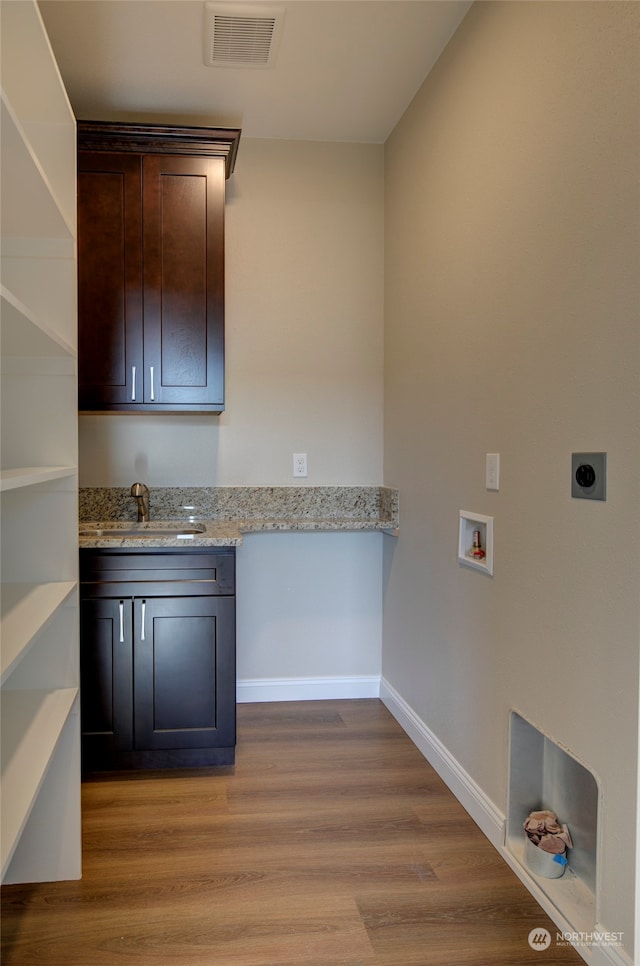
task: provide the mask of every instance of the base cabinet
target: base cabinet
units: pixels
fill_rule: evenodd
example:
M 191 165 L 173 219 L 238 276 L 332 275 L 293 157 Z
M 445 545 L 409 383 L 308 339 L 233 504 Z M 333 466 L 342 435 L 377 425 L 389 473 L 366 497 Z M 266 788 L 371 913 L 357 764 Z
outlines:
M 131 554 L 111 551 L 81 551 L 81 702 L 83 770 L 177 767 L 233 764 L 235 755 L 235 630 L 234 551 L 225 549 L 225 553 L 210 554 L 161 551 Z

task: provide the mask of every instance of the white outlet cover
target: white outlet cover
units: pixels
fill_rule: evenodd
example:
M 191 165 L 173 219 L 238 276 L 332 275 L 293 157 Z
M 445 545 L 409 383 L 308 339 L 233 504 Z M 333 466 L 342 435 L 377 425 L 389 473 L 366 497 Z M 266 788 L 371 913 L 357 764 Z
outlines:
M 293 453 L 293 476 L 298 478 L 307 477 L 308 473 L 307 464 L 307 453 Z

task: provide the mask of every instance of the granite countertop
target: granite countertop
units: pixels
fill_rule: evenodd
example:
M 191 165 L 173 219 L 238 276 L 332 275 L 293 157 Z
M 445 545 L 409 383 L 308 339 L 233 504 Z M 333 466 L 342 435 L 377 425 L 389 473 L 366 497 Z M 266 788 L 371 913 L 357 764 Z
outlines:
M 80 548 L 157 547 L 191 548 L 241 545 L 245 534 L 261 532 L 290 531 L 354 531 L 398 533 L 398 491 L 387 487 L 324 487 L 166 487 L 150 488 L 150 522 L 140 523 L 135 522 L 136 508 L 128 488 L 80 488 Z M 176 524 L 186 530 L 203 528 L 200 533 L 164 536 L 161 531 L 168 529 L 175 532 Z M 126 536 L 94 534 L 83 535 L 83 531 L 107 529 L 128 531 Z M 153 536 L 142 536 L 145 531 L 155 531 Z M 140 530 L 140 537 L 131 532 Z

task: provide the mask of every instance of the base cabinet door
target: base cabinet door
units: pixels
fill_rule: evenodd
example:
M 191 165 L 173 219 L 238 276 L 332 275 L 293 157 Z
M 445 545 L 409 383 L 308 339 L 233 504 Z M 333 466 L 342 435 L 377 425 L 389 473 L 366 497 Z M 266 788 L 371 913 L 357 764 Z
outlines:
M 194 749 L 235 745 L 235 708 L 234 611 L 233 599 L 220 597 L 170 598 L 135 599 L 134 605 L 134 748 L 140 750 Z
M 86 598 L 81 603 L 81 680 L 82 754 L 84 771 L 155 767 L 170 767 L 233 764 L 235 756 L 236 724 L 235 693 L 235 599 L 231 597 Z
M 90 598 L 82 600 L 80 612 L 81 627 L 81 708 L 83 753 L 90 760 L 106 760 L 120 752 L 129 752 L 133 747 L 133 720 L 131 712 L 133 702 L 132 657 L 132 615 L 131 600 L 123 598 Z

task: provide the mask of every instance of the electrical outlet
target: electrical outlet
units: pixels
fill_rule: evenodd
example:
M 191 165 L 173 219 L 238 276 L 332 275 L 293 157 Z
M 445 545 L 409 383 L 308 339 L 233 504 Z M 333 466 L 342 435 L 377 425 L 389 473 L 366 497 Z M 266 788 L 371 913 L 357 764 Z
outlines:
M 606 501 L 607 452 L 593 452 L 591 453 L 571 453 L 571 496 L 574 498 Z
M 307 477 L 308 473 L 307 468 L 307 453 L 293 453 L 293 477 Z

